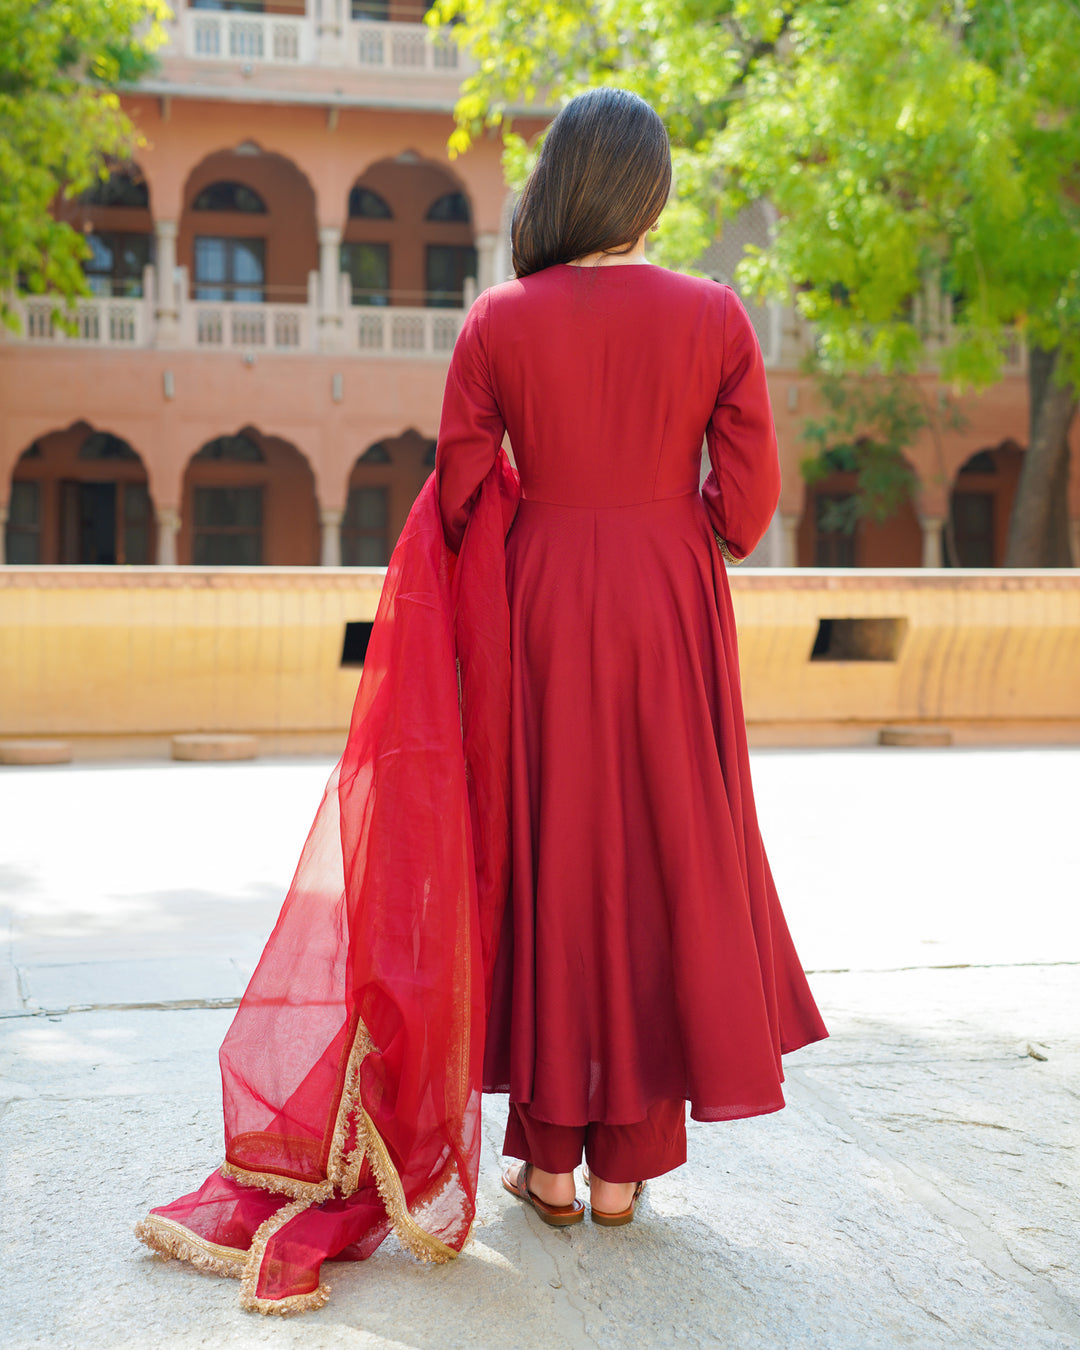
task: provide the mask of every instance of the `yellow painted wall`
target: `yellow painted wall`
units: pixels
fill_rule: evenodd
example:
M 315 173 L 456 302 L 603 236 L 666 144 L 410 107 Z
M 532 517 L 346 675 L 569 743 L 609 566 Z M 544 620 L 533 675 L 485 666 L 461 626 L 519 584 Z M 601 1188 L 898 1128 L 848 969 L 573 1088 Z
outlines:
M 952 727 L 958 740 L 1080 739 L 1080 569 L 1016 571 L 763 569 L 731 576 L 738 625 L 746 720 L 758 731 L 757 740 L 778 743 L 820 739 L 813 728 L 830 732 L 822 739 L 872 739 L 882 723 L 941 722 Z M 820 618 L 906 617 L 907 628 L 896 662 L 810 661 Z
M 256 732 L 267 749 L 328 749 L 342 742 L 360 672 L 339 666 L 345 622 L 373 619 L 383 578 L 381 569 L 10 568 L 0 568 L 0 737 L 60 736 L 124 749 L 186 731 Z M 752 737 L 758 743 L 788 744 L 872 741 L 885 723 L 927 722 L 951 725 L 958 740 L 1080 740 L 1080 570 L 971 572 L 760 569 L 730 575 L 739 626 L 743 695 Z M 820 618 L 906 617 L 907 631 L 896 662 L 845 662 L 809 660 Z

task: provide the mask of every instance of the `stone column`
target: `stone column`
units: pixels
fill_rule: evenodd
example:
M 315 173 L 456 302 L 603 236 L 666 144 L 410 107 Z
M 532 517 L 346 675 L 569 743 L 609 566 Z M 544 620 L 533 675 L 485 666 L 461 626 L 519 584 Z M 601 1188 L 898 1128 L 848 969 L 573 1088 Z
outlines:
M 341 567 L 341 526 L 344 515 L 343 509 L 323 508 L 320 512 L 321 534 L 321 565 L 325 567 Z
M 1069 530 L 1071 546 L 1072 562 L 1072 566 L 1080 568 L 1080 519 L 1071 519 L 1069 523 Z
M 179 339 L 179 311 L 176 280 L 176 244 L 178 225 L 175 220 L 155 220 L 154 225 L 156 244 L 156 295 L 155 299 L 156 345 L 160 347 L 175 347 Z
M 940 569 L 943 565 L 942 531 L 945 523 L 943 517 L 925 515 L 919 514 L 919 521 L 922 532 L 922 567 Z
M 482 291 L 495 284 L 499 280 L 495 272 L 495 264 L 499 241 L 498 233 L 478 233 L 475 242 L 478 257 L 477 286 L 478 291 Z
M 156 509 L 157 537 L 157 565 L 162 566 L 177 566 L 177 540 L 181 522 L 180 510 L 176 507 L 163 506 Z
M 340 347 L 342 331 L 342 315 L 340 305 L 340 260 L 341 230 L 336 227 L 319 227 L 320 256 L 319 285 L 318 345 L 321 350 L 336 350 Z
M 6 503 L 0 503 L 0 565 L 4 565 L 6 561 L 6 524 L 8 517 L 8 507 Z
M 800 516 L 782 513 L 781 518 L 782 537 L 781 566 L 793 568 L 798 566 L 797 536 Z

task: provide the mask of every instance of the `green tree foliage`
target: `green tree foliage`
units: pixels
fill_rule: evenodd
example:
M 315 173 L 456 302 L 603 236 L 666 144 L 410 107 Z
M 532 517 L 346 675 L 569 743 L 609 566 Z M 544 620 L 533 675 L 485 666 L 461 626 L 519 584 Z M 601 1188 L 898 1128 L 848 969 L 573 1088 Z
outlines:
M 754 292 L 794 298 L 802 314 L 816 325 L 818 362 L 825 374 L 907 376 L 931 361 L 955 387 L 983 387 L 1000 377 L 1005 351 L 1020 333 L 1031 351 L 1030 441 L 1013 516 L 1006 562 L 1014 566 L 1069 563 L 1066 514 L 1067 436 L 1080 388 L 1080 0 L 596 0 L 438 0 L 433 22 L 461 19 L 460 35 L 480 64 L 463 86 L 452 150 L 462 150 L 486 128 L 500 128 L 508 139 L 510 171 L 521 172 L 527 155 L 507 115 L 538 100 L 551 105 L 597 82 L 632 88 L 655 106 L 669 126 L 675 151 L 677 195 L 660 234 L 660 260 L 685 266 L 746 202 L 765 197 L 777 212 L 770 246 L 744 259 L 738 280 Z
M 18 287 L 68 300 L 87 291 L 81 264 L 89 251 L 80 233 L 53 217 L 52 208 L 58 196 L 76 196 L 105 174 L 108 160 L 128 158 L 137 143 L 136 131 L 120 107 L 114 86 L 137 80 L 151 66 L 153 49 L 165 38 L 161 22 L 169 13 L 162 0 L 0 0 L 0 317 L 11 327 L 16 322 L 7 300 Z

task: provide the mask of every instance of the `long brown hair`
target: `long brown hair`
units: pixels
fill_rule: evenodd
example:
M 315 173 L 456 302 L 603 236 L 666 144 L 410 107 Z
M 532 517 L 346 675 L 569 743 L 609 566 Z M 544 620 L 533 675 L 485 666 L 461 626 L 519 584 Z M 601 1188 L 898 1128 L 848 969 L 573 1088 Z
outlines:
M 641 97 L 628 91 L 606 87 L 587 91 L 568 102 L 550 124 L 538 159 L 515 209 L 511 232 L 514 270 L 517 278 L 597 252 L 626 253 L 660 215 L 670 190 L 672 169 L 668 134 L 659 116 Z

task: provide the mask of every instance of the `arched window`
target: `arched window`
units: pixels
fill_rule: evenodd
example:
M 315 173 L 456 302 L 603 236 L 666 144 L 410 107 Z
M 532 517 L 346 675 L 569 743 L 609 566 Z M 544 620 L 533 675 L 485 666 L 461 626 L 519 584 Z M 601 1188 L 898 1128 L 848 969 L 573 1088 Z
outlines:
M 393 219 L 393 214 L 389 206 L 382 196 L 368 188 L 360 186 L 354 186 L 349 195 L 348 208 L 349 219 Z
M 267 209 L 262 199 L 256 191 L 244 184 L 229 180 L 219 180 L 202 189 L 194 200 L 193 209 L 199 211 L 232 212 L 251 214 L 266 214 Z
M 469 204 L 464 194 L 460 192 L 452 192 L 439 197 L 432 205 L 427 212 L 426 219 L 432 221 L 462 223 L 469 223 L 471 219 Z
M 193 458 L 202 461 L 252 463 L 264 463 L 265 458 L 259 446 L 245 434 L 241 433 L 236 435 L 228 435 L 216 438 L 203 446 Z
M 360 457 L 360 462 L 367 465 L 380 464 L 391 464 L 391 455 L 383 442 L 377 442 L 368 448 Z
M 147 186 L 136 166 L 113 169 L 108 175 L 80 194 L 79 201 L 85 205 L 139 209 L 149 209 L 149 194 Z
M 139 457 L 126 442 L 108 432 L 96 431 L 88 435 L 78 452 L 78 459 L 100 461 L 104 460 L 119 461 L 139 461 Z

